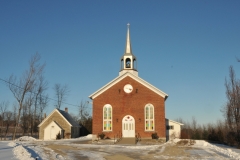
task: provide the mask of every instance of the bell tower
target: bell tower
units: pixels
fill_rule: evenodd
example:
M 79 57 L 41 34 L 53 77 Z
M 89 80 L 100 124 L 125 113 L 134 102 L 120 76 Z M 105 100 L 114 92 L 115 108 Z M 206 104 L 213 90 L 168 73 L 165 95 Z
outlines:
M 130 72 L 138 76 L 138 73 L 136 67 L 137 69 L 136 57 L 133 55 L 131 46 L 130 35 L 130 25 L 128 22 L 127 26 L 127 30 L 126 43 L 124 55 L 121 58 L 121 72 L 120 70 L 119 75 L 121 75 L 125 73 L 126 72 Z

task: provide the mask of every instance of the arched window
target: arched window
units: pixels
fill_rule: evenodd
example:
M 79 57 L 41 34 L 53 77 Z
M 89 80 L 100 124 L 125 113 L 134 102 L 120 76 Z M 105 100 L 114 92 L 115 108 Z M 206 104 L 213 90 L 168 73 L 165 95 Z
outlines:
M 106 104 L 105 106 L 104 104 L 103 111 L 103 131 L 112 131 L 112 106 L 110 104 Z
M 145 131 L 154 131 L 154 125 L 155 127 L 154 118 L 154 106 L 151 104 L 147 104 L 145 107 Z

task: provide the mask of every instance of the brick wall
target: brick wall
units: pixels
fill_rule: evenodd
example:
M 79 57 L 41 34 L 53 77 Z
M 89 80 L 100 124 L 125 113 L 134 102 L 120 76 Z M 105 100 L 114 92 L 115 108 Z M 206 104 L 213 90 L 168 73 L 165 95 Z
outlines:
M 64 137 L 67 138 L 66 135 L 66 134 L 71 133 L 71 126 L 65 121 L 67 120 L 64 120 L 62 116 L 56 111 L 49 117 L 46 118 L 48 118 L 47 121 L 44 122 L 39 128 L 39 139 L 43 139 L 44 137 L 44 128 L 46 127 L 53 121 L 57 122 L 64 130 L 64 135 L 65 133 Z M 70 135 L 69 139 L 70 137 L 71 139 L 71 134 Z
M 111 138 L 113 138 L 117 133 L 122 132 L 122 120 L 124 116 L 129 115 L 133 116 L 135 120 L 135 133 L 139 133 L 142 138 L 150 138 L 152 133 L 156 133 L 162 138 L 166 138 L 165 131 L 165 102 L 164 98 L 149 89 L 136 81 L 128 76 L 122 80 L 97 97 L 93 101 L 93 134 L 103 133 L 103 106 L 106 104 L 110 104 L 113 110 L 112 123 L 112 132 L 104 132 L 105 135 Z M 155 131 L 145 131 L 144 108 L 147 103 L 151 103 L 154 107 Z M 133 91 L 128 94 L 124 92 L 123 87 L 127 84 L 131 84 L 133 87 Z

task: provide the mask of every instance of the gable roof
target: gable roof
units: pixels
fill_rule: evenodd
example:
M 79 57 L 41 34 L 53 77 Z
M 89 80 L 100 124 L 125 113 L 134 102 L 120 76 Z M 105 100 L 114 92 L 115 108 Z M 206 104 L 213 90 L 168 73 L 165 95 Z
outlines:
M 59 109 L 56 109 L 64 116 L 65 120 L 66 118 L 67 120 L 72 126 L 76 126 L 81 127 L 79 125 L 72 117 L 69 113 Z
M 75 127 L 80 127 L 78 123 L 73 119 L 69 113 L 59 109 L 54 109 L 40 124 L 37 126 L 39 127 L 44 123 L 45 123 L 46 120 L 50 117 L 52 116 L 50 115 L 54 115 L 52 114 L 56 112 L 59 113 L 62 117 L 70 126 Z
M 127 72 L 121 75 L 120 75 L 114 79 L 98 90 L 89 96 L 89 98 L 93 99 L 95 98 L 108 89 L 123 79 L 129 76 L 130 77 L 138 82 L 151 90 L 161 96 L 166 100 L 168 96 L 167 94 L 157 88 L 141 78 L 127 71 Z

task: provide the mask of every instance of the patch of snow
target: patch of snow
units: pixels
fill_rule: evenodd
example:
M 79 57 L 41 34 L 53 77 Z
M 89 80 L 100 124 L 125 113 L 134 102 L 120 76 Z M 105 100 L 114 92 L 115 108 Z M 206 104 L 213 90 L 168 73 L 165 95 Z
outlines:
M 23 136 L 19 138 L 14 141 L 36 141 L 36 139 L 30 136 Z
M 176 156 L 167 155 L 169 156 L 165 155 L 154 155 L 154 158 L 162 160 L 160 159 L 176 159 L 181 160 L 182 159 L 186 159 L 186 157 L 182 157 L 181 155 L 177 156 L 177 159 Z M 194 158 L 190 158 L 188 159 L 195 160 Z
M 16 157 L 21 160 L 34 160 L 34 158 L 32 158 L 30 153 L 21 145 L 17 145 L 19 146 L 14 147 L 13 152 Z
M 165 149 L 165 146 L 163 146 L 160 151 L 161 154 Z
M 49 159 L 56 159 L 60 160 L 64 159 L 62 156 L 56 153 L 51 149 L 46 147 L 44 148 L 41 146 L 36 146 L 34 147 L 30 146 L 29 148 L 33 149 L 34 151 L 38 153 L 41 158 L 45 160 L 46 158 L 46 160 Z
M 204 147 L 210 148 L 230 157 L 236 159 L 240 159 L 240 154 L 232 151 L 233 150 L 229 148 L 231 147 L 226 146 L 226 148 L 218 147 L 217 145 L 211 144 L 203 140 L 195 140 L 196 142 L 194 146 L 197 147 L 201 147 L 206 148 Z
M 209 143 L 203 140 L 195 140 L 195 142 L 194 146 L 207 146 L 208 144 Z
M 49 159 L 47 155 L 46 155 L 44 150 L 43 150 L 42 146 L 28 146 L 27 148 L 31 149 L 37 154 L 39 155 L 37 156 L 39 160 L 42 159 Z M 54 155 L 52 152 L 51 155 Z
M 17 146 L 16 145 L 16 143 L 12 141 L 8 143 L 8 146 L 13 147 Z
M 91 140 L 92 139 L 92 135 L 87 135 L 89 136 L 84 136 L 76 138 L 66 139 L 50 140 L 39 140 L 42 141 L 49 141 L 47 142 L 51 141 L 55 141 L 53 142 L 60 141 L 77 141 L 75 140 L 79 141 L 80 139 L 80 141 Z
M 176 138 L 172 140 L 175 144 L 176 143 L 180 141 L 182 139 Z
M 104 157 L 100 154 L 93 151 L 85 151 L 79 150 L 79 153 L 84 156 L 86 156 L 91 160 L 96 160 L 94 159 L 101 160 L 105 160 L 105 158 L 102 158 Z
M 88 138 L 92 138 L 92 134 L 89 134 L 85 137 Z

